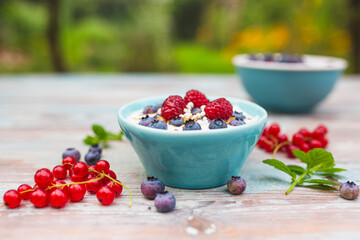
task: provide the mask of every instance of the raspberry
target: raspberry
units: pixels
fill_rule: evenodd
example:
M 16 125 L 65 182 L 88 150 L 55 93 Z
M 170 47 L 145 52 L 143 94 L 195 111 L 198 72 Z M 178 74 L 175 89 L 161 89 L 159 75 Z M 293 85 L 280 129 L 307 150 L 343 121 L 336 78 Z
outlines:
M 194 107 L 198 107 L 199 108 L 203 105 L 207 105 L 210 101 L 208 100 L 204 94 L 197 90 L 189 90 L 184 98 L 186 104 L 189 104 L 187 103 L 192 102 L 194 105 Z
M 233 112 L 233 108 L 230 102 L 229 102 L 224 98 L 219 98 L 207 104 L 205 108 L 206 117 L 210 119 L 211 120 L 215 119 L 220 118 L 226 121 L 227 120 L 232 116 Z
M 185 107 L 186 109 L 186 104 L 184 100 L 181 96 L 176 95 L 172 95 L 167 98 L 162 105 L 161 110 L 161 114 L 164 119 L 169 120 L 170 120 L 178 116 L 183 113 L 184 109 Z

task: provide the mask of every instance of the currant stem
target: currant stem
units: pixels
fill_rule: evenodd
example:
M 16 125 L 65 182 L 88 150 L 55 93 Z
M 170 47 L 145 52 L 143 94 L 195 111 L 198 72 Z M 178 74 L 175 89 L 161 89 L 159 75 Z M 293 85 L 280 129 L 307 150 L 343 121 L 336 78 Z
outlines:
M 276 146 L 273 152 L 273 158 L 275 159 L 276 154 L 280 148 L 286 145 L 290 144 L 290 141 L 285 141 L 281 143 Z
M 104 173 L 101 173 L 95 170 L 91 169 L 89 171 L 95 172 L 99 174 L 103 175 L 103 176 L 108 178 L 114 182 L 115 182 L 124 187 L 127 191 L 129 193 L 130 199 L 129 207 L 131 207 L 133 202 L 133 199 L 131 191 L 123 184 L 117 180 L 111 177 Z
M 77 182 L 73 182 L 66 184 L 62 184 L 49 186 L 49 187 L 45 189 L 47 190 L 57 187 L 62 187 L 60 188 L 67 186 L 78 184 L 85 184 L 93 182 L 95 182 L 102 179 L 103 177 L 104 179 L 104 175 L 102 173 L 100 176 L 94 179 L 88 180 L 89 181 Z
M 278 141 L 277 138 L 270 134 L 268 136 L 272 141 L 274 144 L 274 145 L 278 145 Z

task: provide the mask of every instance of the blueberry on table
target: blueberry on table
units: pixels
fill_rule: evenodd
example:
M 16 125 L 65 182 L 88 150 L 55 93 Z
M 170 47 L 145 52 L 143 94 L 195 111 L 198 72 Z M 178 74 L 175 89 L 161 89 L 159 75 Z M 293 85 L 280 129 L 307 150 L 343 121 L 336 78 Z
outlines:
M 349 200 L 353 200 L 357 198 L 359 194 L 359 187 L 353 182 L 351 182 L 347 181 L 341 185 L 339 191 L 340 189 L 340 195 L 344 198 Z
M 243 125 L 246 123 L 244 121 L 238 118 L 237 118 L 233 119 L 233 120 L 229 122 L 229 125 L 234 126 L 238 126 Z
M 148 114 L 155 113 L 157 112 L 159 107 L 157 106 L 150 105 L 144 108 L 146 109 L 143 110 L 143 114 Z
M 89 150 L 89 151 L 92 150 L 98 151 L 101 155 L 102 152 L 102 148 L 99 144 L 95 144 L 91 146 Z
M 232 117 L 234 117 L 242 120 L 246 119 L 245 114 L 244 116 L 243 112 L 240 112 L 234 111 Z
M 71 156 L 75 158 L 77 162 L 78 161 L 79 161 L 81 156 L 80 152 L 77 149 L 73 148 L 68 148 L 63 152 L 62 157 L 63 158 L 65 158 L 67 156 Z
M 148 127 L 153 128 L 164 130 L 168 129 L 167 128 L 167 123 L 161 120 L 153 120 L 148 126 Z
M 173 118 L 171 121 L 170 119 L 169 125 L 172 125 L 178 127 L 182 126 L 184 123 L 183 119 L 179 117 L 177 117 Z
M 143 181 L 140 188 L 142 193 L 146 198 L 150 199 L 154 199 L 157 193 L 162 192 L 165 190 L 165 186 L 162 182 L 162 181 L 157 178 L 153 177 L 149 177 Z
M 246 183 L 244 179 L 243 179 L 239 176 L 232 176 L 232 177 L 227 183 L 227 187 L 230 193 L 235 194 L 233 195 L 238 195 L 244 192 L 246 188 Z
M 183 128 L 183 131 L 196 130 L 201 130 L 201 127 L 199 123 L 198 123 L 193 120 L 188 120 L 185 124 Z
M 143 116 L 139 123 L 139 125 L 146 126 L 147 126 L 154 120 L 156 119 L 152 117 L 151 117 L 148 115 L 147 114 L 144 118 Z
M 227 125 L 225 121 L 220 118 L 218 118 L 213 120 L 212 120 L 209 125 L 209 129 L 216 129 L 227 128 Z
M 156 194 L 155 201 L 154 199 L 155 206 L 159 212 L 168 212 L 172 211 L 175 207 L 176 203 L 176 200 L 174 196 L 170 193 L 166 191 L 165 192 L 161 192 Z
M 99 151 L 93 149 L 89 149 L 89 151 L 85 156 L 85 160 L 86 164 L 90 165 L 94 165 L 100 160 L 101 156 L 100 152 L 97 152 Z

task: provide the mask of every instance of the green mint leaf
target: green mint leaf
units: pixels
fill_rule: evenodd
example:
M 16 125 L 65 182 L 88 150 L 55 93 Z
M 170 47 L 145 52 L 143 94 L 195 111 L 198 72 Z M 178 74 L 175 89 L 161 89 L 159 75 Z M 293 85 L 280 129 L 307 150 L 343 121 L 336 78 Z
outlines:
M 300 187 L 304 187 L 309 188 L 320 190 L 331 191 L 337 191 L 337 189 L 331 186 L 327 185 L 312 184 L 310 185 L 300 185 Z
M 277 169 L 282 171 L 289 175 L 292 179 L 292 180 L 296 179 L 296 174 L 289 169 L 284 163 L 278 160 L 274 159 L 266 159 L 268 160 L 264 160 L 263 163 L 267 164 L 276 168 Z
M 323 185 L 337 186 L 341 185 L 339 184 L 338 183 L 323 179 L 312 179 L 303 181 L 305 183 L 313 183 Z
M 299 159 L 303 162 L 307 164 L 309 164 L 311 161 L 308 155 L 307 154 L 300 150 L 293 150 L 292 152 L 295 156 L 295 157 Z
M 327 173 L 332 173 L 330 174 L 344 171 L 348 171 L 346 169 L 340 168 L 323 168 L 320 170 L 316 171 L 316 173 L 322 173 L 320 174 Z
M 295 165 L 287 165 L 287 166 L 291 171 L 296 173 L 298 175 L 302 175 L 305 171 L 306 173 L 306 169 L 303 168 L 303 167 Z
M 83 143 L 90 146 L 96 144 L 100 143 L 99 142 L 99 139 L 95 137 L 91 136 L 87 136 L 84 140 L 83 138 Z
M 92 127 L 92 129 L 96 136 L 100 139 L 101 139 L 101 140 L 106 138 L 107 134 L 105 130 L 102 126 L 94 124 Z
M 312 170 L 321 171 L 321 169 L 325 169 L 332 168 L 334 165 L 335 167 L 334 160 L 334 159 L 331 153 L 321 148 L 316 148 L 311 150 L 305 155 L 308 155 L 310 160 L 307 167 L 308 170 Z

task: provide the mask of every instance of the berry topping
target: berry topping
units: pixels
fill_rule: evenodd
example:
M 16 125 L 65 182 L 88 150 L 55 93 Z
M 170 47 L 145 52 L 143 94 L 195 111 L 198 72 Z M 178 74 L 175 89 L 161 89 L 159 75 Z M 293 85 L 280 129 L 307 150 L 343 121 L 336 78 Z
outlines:
M 66 156 L 71 156 L 75 158 L 76 161 L 79 161 L 81 156 L 80 152 L 77 149 L 73 148 L 68 148 L 63 152 L 62 156 L 63 160 Z
M 209 101 L 205 95 L 199 91 L 197 90 L 189 90 L 184 98 L 186 104 L 189 104 L 187 103 L 191 102 L 195 105 L 193 106 L 199 108 L 203 105 L 207 105 L 209 102 Z
M 169 123 L 169 125 L 172 125 L 178 127 L 182 126 L 184 123 L 183 119 L 179 117 L 176 117 L 172 119 Z
M 238 118 L 236 118 L 232 120 L 229 122 L 229 125 L 234 126 L 238 126 L 243 125 L 246 123 L 244 121 Z
M 218 118 L 220 118 L 224 120 L 228 120 L 233 114 L 233 108 L 230 102 L 229 102 L 224 98 L 219 98 L 207 104 L 205 108 L 206 117 L 210 119 L 211 120 Z
M 189 120 L 185 123 L 185 124 L 183 128 L 184 131 L 193 130 L 201 130 L 201 128 L 200 124 L 191 119 Z
M 94 165 L 100 160 L 101 156 L 101 153 L 98 151 L 94 149 L 89 149 L 88 153 L 85 156 L 85 161 L 87 165 L 92 166 L 90 165 Z
M 48 205 L 49 200 L 48 197 L 48 193 L 44 190 L 40 188 L 39 188 L 32 192 L 30 197 L 30 201 L 35 207 L 42 208 Z
M 165 190 L 165 185 L 158 179 L 153 177 L 149 177 L 141 183 L 141 191 L 146 198 L 150 199 L 154 199 L 157 193 L 162 192 Z
M 201 108 L 195 107 L 191 109 L 191 114 L 194 115 L 195 115 L 202 112 Z
M 230 193 L 235 194 L 233 195 L 238 195 L 244 192 L 246 188 L 246 183 L 244 179 L 243 179 L 239 176 L 232 176 L 232 177 L 227 183 L 227 187 Z
M 165 130 L 167 129 L 167 123 L 161 120 L 153 120 L 148 126 L 148 127 L 153 128 Z
M 144 118 L 143 116 L 139 123 L 139 125 L 146 126 L 147 126 L 154 120 L 156 119 L 152 117 L 151 117 L 148 115 L 147 114 Z
M 184 112 L 184 108 L 186 107 L 186 104 L 183 98 L 177 95 L 172 95 L 167 98 L 162 105 L 161 109 L 161 113 L 162 117 L 166 120 L 170 120 L 176 117 L 177 117 Z
M 35 173 L 35 174 L 34 178 L 35 182 L 39 187 L 44 189 L 45 188 L 47 187 L 53 182 L 54 178 L 53 174 L 52 173 L 49 169 L 44 168 L 39 170 Z
M 216 129 L 227 128 L 227 125 L 225 121 L 220 118 L 218 118 L 213 120 L 212 120 L 209 125 L 209 129 Z
M 8 208 L 15 208 L 19 206 L 21 202 L 21 196 L 19 192 L 15 190 L 10 190 L 6 192 L 3 197 L 3 200 L 5 204 Z
M 234 111 L 233 115 L 231 116 L 237 118 L 241 120 L 242 120 L 246 119 L 245 114 L 244 116 L 243 112 L 240 112 Z
M 101 204 L 105 206 L 109 205 L 114 201 L 115 197 L 115 192 L 110 188 L 106 186 L 103 186 L 97 191 L 96 196 L 98 200 Z
M 340 191 L 340 195 L 344 198 L 349 200 L 353 200 L 357 198 L 359 194 L 359 187 L 353 182 L 351 182 L 347 181 L 347 182 L 342 184 L 339 189 Z
M 146 109 L 143 110 L 143 114 L 150 114 L 155 113 L 157 112 L 159 107 L 157 106 L 150 105 L 144 108 Z
M 168 212 L 172 211 L 175 207 L 176 203 L 176 200 L 174 196 L 170 193 L 166 191 L 164 192 L 157 193 L 154 201 L 156 209 L 160 212 Z
M 32 192 L 27 190 L 31 190 L 33 188 L 29 185 L 27 184 L 23 184 L 18 187 L 18 192 L 19 192 L 22 199 L 25 200 L 29 199 L 31 194 L 31 193 Z M 28 191 L 28 192 L 24 192 L 26 191 Z

